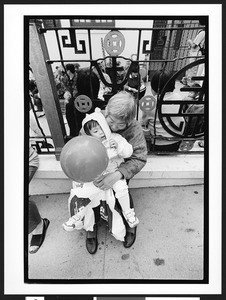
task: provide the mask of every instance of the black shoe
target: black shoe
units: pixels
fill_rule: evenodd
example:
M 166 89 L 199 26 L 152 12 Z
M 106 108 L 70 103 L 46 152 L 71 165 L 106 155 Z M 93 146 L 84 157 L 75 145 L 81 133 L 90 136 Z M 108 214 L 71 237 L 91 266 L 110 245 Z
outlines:
M 125 248 L 130 248 L 134 243 L 136 239 L 136 233 L 137 227 L 132 228 L 128 229 L 131 231 L 126 231 L 125 242 L 124 240 L 123 244 Z
M 89 253 L 92 254 L 96 253 L 98 245 L 97 236 L 97 227 L 98 226 L 94 225 L 94 231 L 88 231 L 86 237 L 86 247 Z

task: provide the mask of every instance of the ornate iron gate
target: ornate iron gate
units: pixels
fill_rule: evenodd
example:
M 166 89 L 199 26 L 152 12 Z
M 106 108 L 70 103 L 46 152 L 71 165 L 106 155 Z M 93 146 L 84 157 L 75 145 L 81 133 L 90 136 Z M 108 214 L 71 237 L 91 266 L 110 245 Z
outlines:
M 191 29 L 180 22 L 174 28 L 175 21 L 171 24 L 173 27 L 167 27 L 167 21 L 164 25 L 164 28 L 159 27 L 147 28 L 113 28 L 90 27 L 76 26 L 71 18 L 69 27 L 62 27 L 60 21 L 56 19 L 48 20 L 35 20 L 27 19 L 30 28 L 29 32 L 29 62 L 35 77 L 40 94 L 53 141 L 57 159 L 58 159 L 62 148 L 67 140 L 67 134 L 60 104 L 60 100 L 57 93 L 56 84 L 53 73 L 53 64 L 59 63 L 66 74 L 66 63 L 87 63 L 90 69 L 95 68 L 101 82 L 112 91 L 104 96 L 106 103 L 111 96 L 123 89 L 128 80 L 134 58 L 121 56 L 125 47 L 126 41 L 122 31 L 137 31 L 137 50 L 135 55 L 140 74 L 145 73 L 144 77 L 147 85 L 150 74 L 153 70 L 160 70 L 169 69 L 175 73 L 170 80 L 165 86 L 161 94 L 157 94 L 157 101 L 156 106 L 160 121 L 164 129 L 173 136 L 171 139 L 183 141 L 181 148 L 182 151 L 191 150 L 195 140 L 204 137 L 204 110 L 200 113 L 186 113 L 182 110 L 184 106 L 194 104 L 204 106 L 204 100 L 207 101 L 207 87 L 206 76 L 194 77 L 191 79 L 202 81 L 201 88 L 188 87 L 179 89 L 183 92 L 199 91 L 199 101 L 182 101 L 175 100 L 168 103 L 164 99 L 165 92 L 168 84 L 172 81 L 178 79 L 190 68 L 202 64 L 206 64 L 206 57 L 201 57 L 192 64 L 187 65 L 188 56 L 178 56 L 179 44 L 184 32 L 190 32 Z M 96 59 L 93 58 L 93 54 L 92 33 L 100 30 L 107 30 L 108 32 L 101 38 L 102 56 Z M 195 123 L 191 133 L 187 128 L 182 134 L 178 135 L 172 128 L 178 129 L 172 119 L 176 116 L 180 116 L 187 119 L 187 124 Z M 59 59 L 53 59 L 49 57 L 49 51 L 45 34 L 51 31 L 55 37 L 56 44 L 59 54 Z M 140 89 L 139 85 L 137 99 L 137 119 L 140 109 L 145 110 L 143 104 L 149 101 L 154 101 L 147 93 L 145 98 L 139 99 Z M 153 38 L 150 51 L 146 49 L 149 41 L 145 40 L 141 41 L 142 32 L 149 30 L 153 32 Z M 166 114 L 162 111 L 162 107 L 168 105 L 179 105 L 180 108 L 176 114 Z M 65 59 L 64 54 L 67 49 L 73 49 L 74 53 L 72 59 Z M 78 104 L 75 108 L 84 107 L 84 98 L 80 97 L 74 102 Z M 146 131 L 146 140 L 154 140 L 165 137 L 152 136 Z M 119 64 L 122 62 L 128 62 L 129 67 L 124 71 L 124 75 L 119 77 L 124 68 Z M 104 69 L 110 77 L 111 82 L 107 81 L 103 71 L 101 64 L 104 65 Z M 174 40 L 173 46 L 174 52 L 169 50 L 165 45 L 170 43 Z M 89 54 L 89 59 L 76 59 L 85 54 Z M 82 31 L 85 38 L 81 40 L 77 31 Z M 146 54 L 144 61 L 140 58 L 140 52 L 142 48 L 142 54 Z M 195 26 L 192 30 L 193 33 L 201 28 Z M 171 124 L 170 128 L 166 125 L 165 119 Z M 175 66 L 180 67 L 185 66 L 179 70 L 175 70 Z M 43 134 L 44 142 L 48 144 Z M 200 121 L 201 119 L 202 125 L 200 130 Z M 199 123 L 199 131 L 196 130 Z M 37 151 L 41 152 L 40 146 Z

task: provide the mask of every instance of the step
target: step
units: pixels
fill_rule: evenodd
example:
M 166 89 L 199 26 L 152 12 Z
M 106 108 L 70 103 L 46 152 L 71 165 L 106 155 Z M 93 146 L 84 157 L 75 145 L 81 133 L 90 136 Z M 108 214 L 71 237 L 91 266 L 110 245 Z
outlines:
M 198 154 L 158 155 L 149 155 L 146 164 L 142 170 L 130 180 L 130 187 L 133 188 L 149 187 L 168 186 L 191 185 L 204 183 L 204 157 L 203 153 L 196 153 Z M 71 186 L 71 180 L 67 178 L 67 177 L 61 169 L 60 162 L 56 160 L 54 155 L 39 155 L 40 161 L 39 167 L 30 184 L 29 189 L 30 195 L 54 194 L 63 193 L 69 193 Z

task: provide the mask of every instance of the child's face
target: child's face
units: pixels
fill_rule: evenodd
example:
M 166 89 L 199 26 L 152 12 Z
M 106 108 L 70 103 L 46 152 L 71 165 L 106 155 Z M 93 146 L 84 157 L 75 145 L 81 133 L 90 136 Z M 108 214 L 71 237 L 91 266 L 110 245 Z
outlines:
M 91 129 L 90 132 L 91 136 L 98 138 L 101 142 L 102 141 L 106 139 L 106 137 L 101 127 L 99 126 L 101 125 L 97 125 Z

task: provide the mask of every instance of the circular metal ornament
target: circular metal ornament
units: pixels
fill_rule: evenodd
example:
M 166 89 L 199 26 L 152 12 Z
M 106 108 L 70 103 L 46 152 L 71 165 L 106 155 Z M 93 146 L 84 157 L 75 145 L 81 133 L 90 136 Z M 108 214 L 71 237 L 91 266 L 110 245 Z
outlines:
M 84 95 L 80 95 L 75 99 L 74 104 L 75 108 L 80 112 L 85 113 L 89 112 L 92 107 L 92 102 L 90 98 L 88 96 Z
M 182 141 L 179 148 L 181 151 L 189 151 L 193 148 L 195 141 Z
M 140 109 L 145 112 L 149 112 L 156 108 L 156 103 L 157 103 L 156 99 L 152 96 L 147 95 L 140 99 L 139 104 Z
M 111 31 L 105 36 L 104 41 L 104 47 L 107 53 L 111 56 L 116 56 L 120 55 L 123 51 L 125 46 L 125 39 L 122 33 L 118 31 L 114 30 L 116 31 Z
M 175 105 L 173 105 L 174 99 L 170 98 L 171 104 L 166 100 L 165 96 L 169 87 L 171 87 L 171 84 L 175 82 L 180 76 L 189 69 L 194 67 L 198 65 L 205 64 L 205 59 L 199 59 L 187 65 L 180 70 L 175 73 L 168 81 L 163 88 L 158 98 L 158 103 L 157 108 L 158 116 L 160 123 L 165 131 L 171 135 L 175 137 L 182 138 L 189 138 L 191 137 L 195 139 L 200 138 L 204 136 L 204 132 L 192 134 L 193 135 L 187 134 L 183 128 L 184 123 L 184 119 L 183 112 L 180 112 L 180 106 L 184 106 L 184 101 L 180 97 L 178 100 L 177 96 L 175 100 Z M 201 90 L 203 103 L 205 106 L 205 96 L 206 90 L 205 88 L 206 84 L 206 80 L 205 76 L 202 76 L 203 83 L 202 84 L 202 88 Z M 172 106 L 172 111 L 168 112 L 167 106 Z M 192 117 L 201 115 L 194 113 Z M 191 145 L 187 145 L 186 148 L 187 149 L 191 147 Z M 186 143 L 182 144 L 182 148 L 184 147 Z M 180 91 L 183 92 L 183 88 L 180 88 Z M 180 122 L 178 118 L 182 118 Z M 167 102 L 169 103 L 165 103 L 165 99 Z

